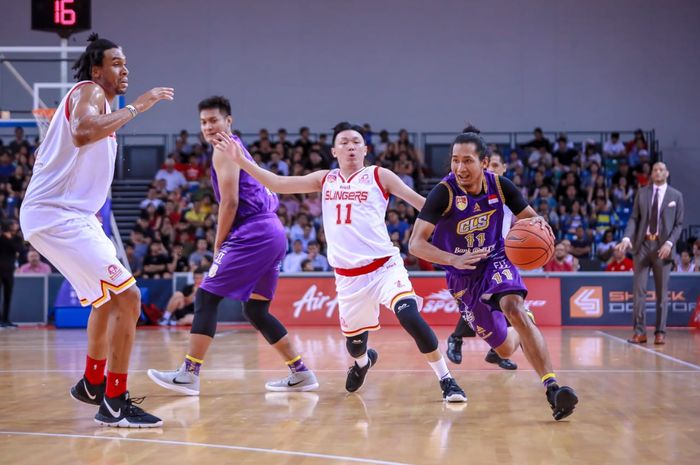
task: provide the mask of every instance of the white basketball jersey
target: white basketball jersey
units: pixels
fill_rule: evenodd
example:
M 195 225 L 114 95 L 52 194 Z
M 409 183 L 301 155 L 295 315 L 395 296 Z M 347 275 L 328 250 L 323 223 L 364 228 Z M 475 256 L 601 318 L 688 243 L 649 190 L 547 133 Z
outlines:
M 376 259 L 395 255 L 399 253 L 398 249 L 392 245 L 385 223 L 385 216 L 389 197 L 379 182 L 379 167 L 373 166 L 361 169 L 345 180 L 338 169 L 331 170 L 326 176 L 322 185 L 322 214 L 325 234 L 328 245 L 328 261 L 332 267 L 350 269 L 364 266 Z
M 88 145 L 77 147 L 73 143 L 70 127 L 70 96 L 77 87 L 90 83 L 92 81 L 81 81 L 74 86 L 63 99 L 57 109 L 50 123 L 46 136 L 37 151 L 33 174 L 20 210 L 20 224 L 26 239 L 35 232 L 55 226 L 68 220 L 95 214 L 104 205 L 113 179 L 117 149 L 116 135 L 112 134 Z M 105 101 L 105 113 L 111 113 L 109 102 Z

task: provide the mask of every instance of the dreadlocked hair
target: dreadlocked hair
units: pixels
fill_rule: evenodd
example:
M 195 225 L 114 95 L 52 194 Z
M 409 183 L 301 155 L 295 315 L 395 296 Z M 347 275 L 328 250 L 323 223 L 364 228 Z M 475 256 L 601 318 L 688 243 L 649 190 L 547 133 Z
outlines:
M 108 39 L 99 38 L 98 33 L 92 33 L 88 39 L 89 44 L 79 58 L 73 64 L 72 69 L 75 70 L 74 77 L 76 81 L 92 80 L 92 67 L 101 65 L 104 58 L 104 53 L 106 50 L 120 47 Z

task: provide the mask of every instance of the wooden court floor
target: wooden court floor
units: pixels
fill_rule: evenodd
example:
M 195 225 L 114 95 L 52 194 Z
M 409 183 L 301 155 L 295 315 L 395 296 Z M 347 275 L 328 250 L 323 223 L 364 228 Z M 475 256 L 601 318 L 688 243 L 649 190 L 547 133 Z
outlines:
M 370 336 L 370 345 L 379 351 L 378 365 L 370 370 L 365 386 L 356 395 L 344 392 L 345 373 L 350 364 L 341 335 L 335 328 L 292 328 L 291 334 L 309 366 L 316 370 L 322 387 L 316 393 L 265 393 L 264 381 L 287 374 L 274 353 L 251 328 L 222 327 L 204 367 L 200 398 L 180 397 L 151 383 L 144 372 L 149 368 L 170 369 L 180 365 L 188 334 L 187 330 L 169 329 L 138 330 L 129 383 L 132 396 L 148 396 L 142 406 L 165 420 L 162 430 L 124 430 L 99 427 L 92 421 L 96 408 L 73 401 L 67 392 L 82 374 L 86 343 L 84 330 L 0 330 L 0 463 L 18 465 L 141 464 L 306 464 L 310 465 L 371 464 L 648 464 L 700 464 L 700 331 L 682 329 L 670 330 L 667 346 L 631 346 L 624 342 L 628 329 L 543 329 L 561 381 L 574 387 L 582 399 L 575 413 L 564 422 L 554 422 L 538 379 L 520 353 L 513 359 L 521 365 L 517 372 L 506 372 L 483 362 L 486 344 L 476 339 L 465 339 L 463 364 L 449 367 L 469 397 L 468 404 L 444 405 L 438 382 L 408 336 L 397 328 L 386 328 Z M 449 328 L 436 328 L 443 347 Z

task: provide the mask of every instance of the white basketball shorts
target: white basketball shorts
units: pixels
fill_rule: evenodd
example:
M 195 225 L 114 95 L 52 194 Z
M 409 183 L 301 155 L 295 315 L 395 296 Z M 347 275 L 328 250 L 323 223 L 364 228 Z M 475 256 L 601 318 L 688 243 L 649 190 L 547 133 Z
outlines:
M 379 320 L 379 313 L 381 304 L 393 311 L 394 304 L 404 298 L 414 298 L 418 305 L 419 311 L 422 306 L 423 299 L 416 295 L 414 291 L 402 259 L 399 255 L 395 255 L 375 271 L 357 276 L 343 276 L 336 274 L 336 285 L 341 331 L 348 338 L 366 331 L 374 331 L 380 329 Z
M 96 217 L 90 216 L 65 220 L 62 224 L 32 233 L 28 241 L 40 254 L 47 258 L 72 285 L 80 299 L 81 305 L 99 307 L 110 300 L 111 293 L 118 294 L 135 284 L 135 280 L 118 259 L 114 245 L 104 232 Z

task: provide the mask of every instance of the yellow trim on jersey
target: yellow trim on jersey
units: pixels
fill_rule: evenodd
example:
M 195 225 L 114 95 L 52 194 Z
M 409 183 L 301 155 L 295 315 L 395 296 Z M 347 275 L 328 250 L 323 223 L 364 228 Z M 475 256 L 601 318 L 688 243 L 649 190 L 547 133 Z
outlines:
M 109 300 L 109 291 L 111 291 L 118 294 L 127 288 L 136 283 L 136 282 L 133 276 L 129 276 L 131 277 L 121 284 L 116 286 L 109 283 L 101 280 L 102 296 L 94 301 L 92 302 L 92 306 L 99 306 Z
M 453 199 L 454 201 L 454 196 L 451 188 L 447 182 L 443 181 L 440 184 L 444 185 L 447 189 L 448 190 L 449 198 L 448 204 L 446 208 L 442 213 L 441 216 L 445 216 L 452 207 Z
M 414 291 L 412 289 L 411 291 L 403 292 L 394 297 L 391 301 L 390 306 L 390 308 L 393 312 L 393 308 L 396 302 L 401 299 L 407 297 L 416 295 Z
M 302 358 L 300 354 L 292 359 L 285 362 L 287 365 L 291 365 L 298 361 Z
M 366 327 L 351 331 L 347 332 L 341 330 L 344 336 L 349 337 L 351 337 L 362 333 L 366 331 L 375 331 L 380 329 L 380 325 L 378 323 L 377 325 Z
M 494 175 L 498 193 L 502 203 L 503 204 L 505 205 L 505 196 L 504 196 L 500 182 L 500 178 L 498 175 Z

